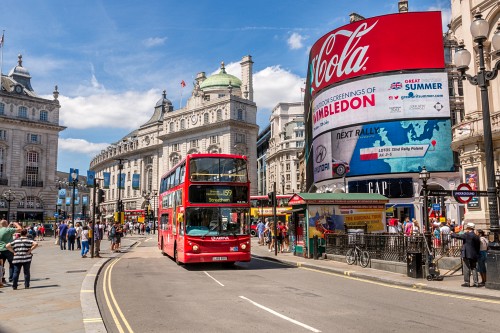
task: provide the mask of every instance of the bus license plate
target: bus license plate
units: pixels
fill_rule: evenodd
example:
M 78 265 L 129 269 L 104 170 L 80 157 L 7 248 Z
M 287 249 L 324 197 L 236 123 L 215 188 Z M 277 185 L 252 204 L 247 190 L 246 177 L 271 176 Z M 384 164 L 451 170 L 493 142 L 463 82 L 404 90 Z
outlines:
M 212 257 L 213 261 L 227 261 L 227 257 L 213 257 L 213 259 Z

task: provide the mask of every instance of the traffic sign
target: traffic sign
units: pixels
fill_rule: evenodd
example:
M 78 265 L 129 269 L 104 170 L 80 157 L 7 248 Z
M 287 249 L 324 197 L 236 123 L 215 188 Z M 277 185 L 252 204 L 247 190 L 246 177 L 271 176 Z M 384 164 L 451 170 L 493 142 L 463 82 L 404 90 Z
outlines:
M 471 186 L 465 183 L 464 183 L 457 185 L 457 189 L 458 190 L 454 191 L 454 196 L 457 201 L 465 204 L 471 201 L 473 196 L 477 196 L 476 191 L 472 191 L 472 190 Z
M 60 215 L 58 213 L 54 213 L 54 217 L 58 217 Z

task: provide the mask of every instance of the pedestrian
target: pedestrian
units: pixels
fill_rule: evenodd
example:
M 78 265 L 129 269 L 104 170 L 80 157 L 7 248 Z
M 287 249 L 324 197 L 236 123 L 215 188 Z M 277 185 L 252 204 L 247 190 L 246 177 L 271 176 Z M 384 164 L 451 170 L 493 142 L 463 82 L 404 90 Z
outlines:
M 486 260 L 487 256 L 488 242 L 487 238 L 485 236 L 485 232 L 481 229 L 477 229 L 477 231 L 476 232 L 480 239 L 480 248 L 478 262 L 478 268 L 477 270 L 481 277 L 481 281 L 478 286 L 485 286 L 487 274 L 486 276 Z
M 76 235 L 76 228 L 70 222 L 69 227 L 67 232 L 68 244 L 68 250 L 70 251 L 74 251 L 75 247 Z
M 89 229 L 87 225 L 83 226 L 80 236 L 81 240 L 81 254 L 82 258 L 86 258 L 89 251 Z
M 464 283 L 460 286 L 465 287 L 470 287 L 470 275 L 472 274 L 473 279 L 474 287 L 479 287 L 477 269 L 477 260 L 479 256 L 480 246 L 480 240 L 478 236 L 474 233 L 475 224 L 470 222 L 466 224 L 466 231 L 462 234 L 451 234 L 451 237 L 454 238 L 461 239 L 463 242 L 461 255 L 464 263 Z
M 20 272 L 22 267 L 24 274 L 24 281 L 25 289 L 30 289 L 30 269 L 32 258 L 32 251 L 39 245 L 34 241 L 27 237 L 28 232 L 25 228 L 20 231 L 21 237 L 11 242 L 6 245 L 7 249 L 12 252 L 14 257 L 13 260 L 14 267 L 13 284 L 12 286 L 13 290 L 17 290 Z
M 414 218 L 413 225 L 413 234 L 419 234 L 421 233 L 420 226 L 417 220 L 415 219 Z
M 404 226 L 404 232 L 405 236 L 410 236 L 413 232 L 413 222 L 407 217 L 403 226 Z
M 77 250 L 80 250 L 81 248 L 81 236 L 82 230 L 83 230 L 80 222 L 77 222 L 76 225 L 76 234 Z
M 94 226 L 93 234 L 94 248 L 94 257 L 100 257 L 100 245 L 101 241 L 103 238 L 103 229 L 101 226 L 100 222 L 97 220 Z
M 59 227 L 59 239 L 60 249 L 62 250 L 66 250 L 67 238 L 68 226 L 65 221 L 62 221 L 62 222 Z
M 21 225 L 16 222 L 10 224 L 5 220 L 0 220 L 0 258 L 3 262 L 3 268 L 1 276 L 0 275 L 2 284 L 6 284 L 6 280 L 4 277 L 5 272 L 5 268 L 7 261 L 9 264 L 9 282 L 13 282 L 13 275 L 14 269 L 13 262 L 13 253 L 6 248 L 7 244 L 13 241 L 13 235 L 16 233 L 21 231 L 22 229 Z
M 39 240 L 43 241 L 44 240 L 45 232 L 45 228 L 43 224 L 40 224 L 39 228 L 40 236 Z
M 263 245 L 265 244 L 264 237 L 265 225 L 261 219 L 259 219 L 257 226 L 258 236 L 258 240 L 259 238 L 258 244 L 262 246 Z
M 449 248 L 449 243 L 451 230 L 447 222 L 442 222 L 442 224 L 440 228 L 440 233 L 443 250 L 443 251 L 448 252 Z M 451 223 L 451 220 L 448 221 Z
M 115 222 L 111 227 L 108 234 L 108 238 L 110 241 L 110 248 L 111 252 L 115 252 L 116 244 L 117 225 L 118 222 Z

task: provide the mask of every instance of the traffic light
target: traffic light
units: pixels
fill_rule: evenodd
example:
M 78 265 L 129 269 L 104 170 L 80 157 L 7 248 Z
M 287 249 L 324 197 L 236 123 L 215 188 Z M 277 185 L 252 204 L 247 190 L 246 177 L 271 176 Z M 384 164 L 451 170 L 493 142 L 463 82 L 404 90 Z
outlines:
M 269 202 L 271 206 L 274 206 L 275 201 L 276 197 L 275 196 L 275 192 L 269 192 L 268 194 Z
M 105 200 L 105 193 L 103 189 L 99 189 L 98 192 L 97 204 L 100 204 L 104 202 Z

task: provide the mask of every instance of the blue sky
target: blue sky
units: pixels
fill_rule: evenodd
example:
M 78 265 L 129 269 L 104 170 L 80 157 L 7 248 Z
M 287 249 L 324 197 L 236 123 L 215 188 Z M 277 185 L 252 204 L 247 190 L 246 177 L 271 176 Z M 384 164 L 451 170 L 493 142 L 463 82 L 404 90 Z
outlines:
M 2 0 L 0 11 L 0 30 L 5 30 L 5 42 L 3 50 L 3 74 L 8 73 L 17 63 L 17 54 L 23 54 L 23 66 L 30 71 L 32 87 L 39 96 L 52 99 L 53 86 L 58 85 L 61 107 L 60 124 L 68 128 L 60 133 L 59 146 L 58 171 L 80 168 L 80 174 L 85 174 L 93 156 L 148 120 L 155 104 L 165 89 L 176 110 L 191 92 L 191 83 L 198 72 L 215 73 L 223 60 L 229 73 L 240 77 L 239 62 L 244 55 L 251 55 L 254 62 L 254 96 L 258 109 L 258 124 L 262 130 L 268 123 L 270 111 L 278 102 L 299 102 L 307 68 L 308 53 L 312 44 L 324 34 L 347 23 L 352 12 L 368 17 L 397 12 L 397 0 L 257 0 L 251 2 L 208 0 L 188 1 L 152 0 L 145 1 L 117 0 L 102 1 L 94 0 Z M 450 0 L 409 0 L 410 11 L 440 10 L 443 14 L 443 27 L 450 21 Z M 183 79 L 189 85 L 182 91 L 180 83 Z

